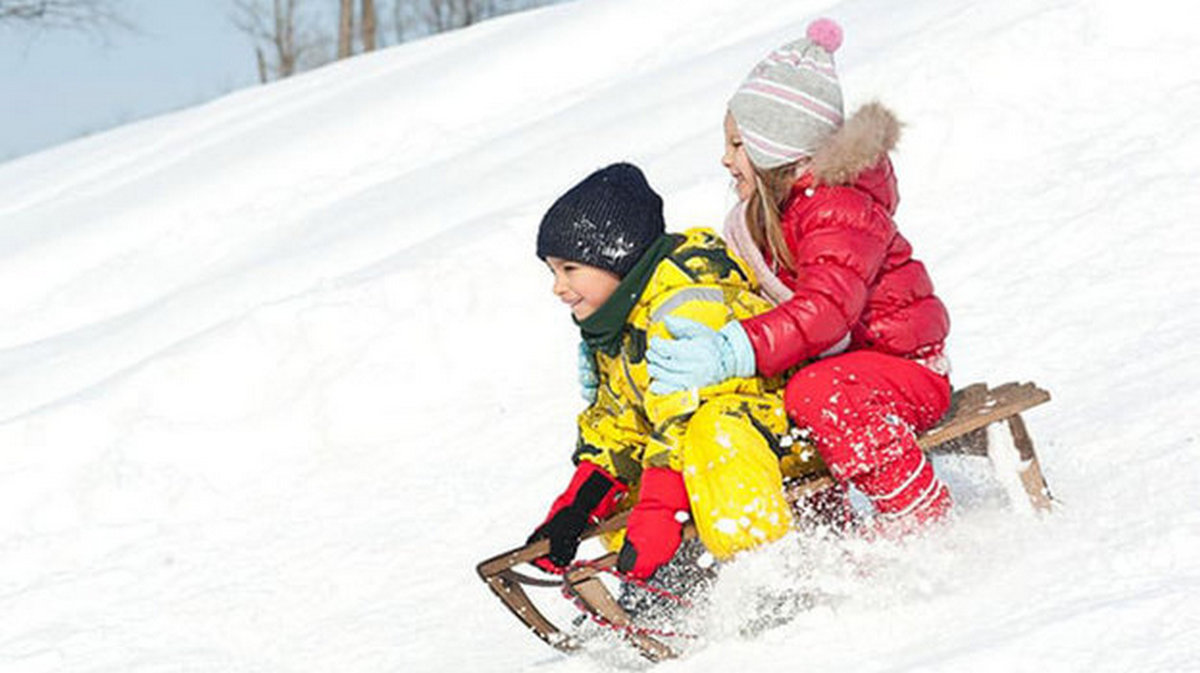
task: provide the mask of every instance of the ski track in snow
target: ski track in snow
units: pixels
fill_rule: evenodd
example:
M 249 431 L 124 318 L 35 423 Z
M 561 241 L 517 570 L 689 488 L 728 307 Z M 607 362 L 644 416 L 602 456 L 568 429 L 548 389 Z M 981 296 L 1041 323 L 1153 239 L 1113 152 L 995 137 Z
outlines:
M 554 197 L 592 169 L 619 159 L 639 163 L 665 198 L 669 227 L 719 226 L 732 200 L 719 158 L 724 100 L 756 60 L 822 14 L 841 21 L 847 36 L 837 58 L 849 108 L 878 97 L 908 124 L 895 157 L 903 199 L 897 219 L 951 310 L 955 382 L 1037 380 L 1055 400 L 1025 415 L 1060 510 L 1042 519 L 1026 513 L 980 460 L 938 461 L 963 507 L 953 528 L 905 547 L 857 550 L 865 572 L 792 539 L 729 567 L 697 647 L 655 670 L 1054 671 L 1200 671 L 1200 477 L 1196 342 L 1200 129 L 1200 43 L 1192 29 L 1200 13 L 1163 2 L 830 2 L 579 0 L 402 46 L 0 164 L 0 615 L 0 671 L 586 671 L 647 668 L 616 646 L 567 658 L 529 636 L 474 576 L 475 562 L 521 542 L 568 478 L 575 412 L 575 334 L 532 251 L 538 219 Z M 836 597 L 784 625 L 747 638 L 736 629 L 755 587 L 786 587 L 807 552 L 819 560 L 803 580 Z

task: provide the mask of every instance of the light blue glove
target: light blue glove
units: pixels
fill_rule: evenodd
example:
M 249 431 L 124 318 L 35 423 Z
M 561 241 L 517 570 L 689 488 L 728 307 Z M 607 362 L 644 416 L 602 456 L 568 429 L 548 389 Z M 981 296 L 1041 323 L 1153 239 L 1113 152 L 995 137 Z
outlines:
M 578 352 L 578 374 L 581 396 L 590 404 L 594 403 L 597 397 L 599 382 L 593 354 L 585 341 L 580 341 Z
M 749 339 L 740 323 L 735 320 L 728 323 L 718 331 L 690 319 L 667 315 L 663 322 L 674 339 L 652 338 L 647 352 L 648 372 L 652 380 L 649 391 L 660 394 L 712 385 L 733 377 L 752 376 L 756 370 L 755 354 Z

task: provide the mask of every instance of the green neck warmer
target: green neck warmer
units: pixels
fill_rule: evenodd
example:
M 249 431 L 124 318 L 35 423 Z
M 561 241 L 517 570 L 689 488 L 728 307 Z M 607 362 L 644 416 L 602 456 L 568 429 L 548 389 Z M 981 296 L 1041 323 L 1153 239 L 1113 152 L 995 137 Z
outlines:
M 635 265 L 624 277 L 609 299 L 589 317 L 582 321 L 576 320 L 583 339 L 593 352 L 602 352 L 615 357 L 620 350 L 622 329 L 630 312 L 645 288 L 659 263 L 673 252 L 683 240 L 682 236 L 671 234 L 662 234 L 646 251 Z

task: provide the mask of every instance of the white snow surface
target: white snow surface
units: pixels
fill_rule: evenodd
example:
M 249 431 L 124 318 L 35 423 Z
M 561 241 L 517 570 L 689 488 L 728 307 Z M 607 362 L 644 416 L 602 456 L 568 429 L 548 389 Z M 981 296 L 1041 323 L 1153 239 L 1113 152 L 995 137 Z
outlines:
M 740 588 L 785 583 L 804 540 L 788 540 L 727 567 L 716 609 L 685 658 L 656 666 L 665 671 L 1200 671 L 1200 360 L 1195 343 L 1200 322 L 1200 41 L 1187 3 L 1078 0 L 946 1 L 580 0 L 381 52 L 0 164 L 0 671 L 556 671 L 644 669 L 615 645 L 567 657 L 530 636 L 474 576 L 475 562 L 521 543 L 570 476 L 577 397 L 574 328 L 533 251 L 537 221 L 555 197 L 593 169 L 621 159 L 639 163 L 665 199 L 669 229 L 719 225 L 733 198 L 720 159 L 724 102 L 754 62 L 823 14 L 842 22 L 847 36 L 837 58 L 849 109 L 878 97 L 908 124 L 895 157 L 903 199 L 897 219 L 951 309 L 954 382 L 1036 380 L 1055 400 L 1025 415 L 1060 508 L 1036 518 L 972 460 L 938 462 L 961 503 L 952 527 L 904 547 L 867 549 L 856 562 L 810 549 L 810 578 L 836 598 L 756 636 L 739 632 Z

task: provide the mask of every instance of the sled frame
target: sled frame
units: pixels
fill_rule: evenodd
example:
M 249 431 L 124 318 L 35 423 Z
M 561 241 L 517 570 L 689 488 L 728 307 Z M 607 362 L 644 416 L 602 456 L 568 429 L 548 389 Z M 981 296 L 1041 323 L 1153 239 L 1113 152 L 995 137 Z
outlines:
M 564 652 L 575 652 L 581 644 L 552 623 L 535 605 L 524 590 L 525 586 L 556 587 L 575 600 L 586 612 L 619 629 L 643 657 L 655 662 L 676 657 L 678 652 L 657 638 L 635 631 L 633 619 L 613 597 L 597 575 L 616 565 L 617 553 L 608 553 L 582 567 L 574 568 L 561 577 L 546 579 L 526 575 L 513 569 L 549 553 L 549 540 L 541 540 L 489 558 L 476 566 L 479 576 L 514 615 L 544 642 Z M 1012 382 L 993 388 L 979 382 L 953 393 L 950 410 L 939 424 L 920 435 L 917 443 L 928 453 L 989 456 L 986 428 L 996 422 L 1007 422 L 1019 460 L 1019 478 L 1032 506 L 1037 511 L 1051 510 L 1053 498 L 1041 470 L 1032 440 L 1020 413 L 1050 400 L 1050 394 L 1031 382 L 1021 383 Z M 788 482 L 784 494 L 792 504 L 834 485 L 834 480 L 828 476 Z M 629 512 L 621 512 L 583 533 L 582 540 L 623 529 Z M 695 536 L 694 525 L 685 525 L 685 537 Z
M 566 634 L 549 620 L 535 605 L 524 590 L 524 586 L 553 587 L 561 588 L 566 579 L 543 579 L 529 576 L 515 571 L 515 567 L 528 563 L 550 552 L 550 541 L 544 539 L 497 555 L 478 564 L 476 569 L 480 577 L 513 614 L 544 642 L 564 652 L 574 652 L 581 645 Z M 624 528 L 628 512 L 621 512 L 585 532 L 580 538 L 584 540 L 609 532 L 613 532 Z
M 599 578 L 600 573 L 615 566 L 618 555 L 614 552 L 607 553 L 583 566 L 569 570 L 561 578 L 544 579 L 517 572 L 514 568 L 546 555 L 550 551 L 549 540 L 541 540 L 497 555 L 477 564 L 477 573 L 493 592 L 526 627 L 544 642 L 564 652 L 575 652 L 581 645 L 549 620 L 535 605 L 524 590 L 525 586 L 556 587 L 575 600 L 586 613 L 617 628 L 643 657 L 655 662 L 676 657 L 678 652 L 654 636 L 637 632 L 634 620 L 615 599 Z M 788 485 L 786 496 L 793 502 L 834 485 L 832 477 L 823 476 Z M 625 510 L 583 533 L 582 540 L 623 529 L 629 513 Z M 684 540 L 696 537 L 695 525 L 689 522 L 684 527 L 682 536 Z
M 986 429 L 990 424 L 1003 421 L 1009 428 L 1019 463 L 1018 476 L 1033 509 L 1037 511 L 1051 510 L 1053 498 L 1042 471 L 1033 443 L 1020 413 L 1051 400 L 1049 392 L 1030 382 L 1023 383 L 1012 382 L 990 389 L 983 383 L 975 383 L 953 393 L 950 410 L 939 424 L 920 435 L 917 440 L 922 449 L 932 454 L 955 454 L 988 457 L 989 449 Z

